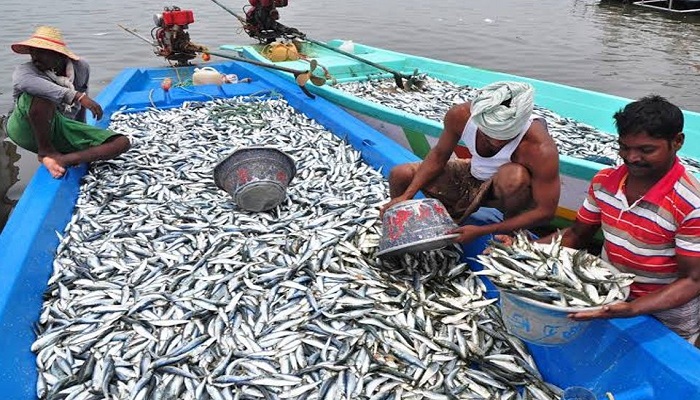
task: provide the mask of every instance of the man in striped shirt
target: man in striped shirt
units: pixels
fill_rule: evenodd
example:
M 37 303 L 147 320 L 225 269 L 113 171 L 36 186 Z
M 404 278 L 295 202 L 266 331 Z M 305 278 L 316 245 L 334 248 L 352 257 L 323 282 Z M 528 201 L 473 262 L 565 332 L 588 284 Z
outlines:
M 602 257 L 623 272 L 635 273 L 637 277 L 631 288 L 631 301 L 608 305 L 597 311 L 573 313 L 570 317 L 577 320 L 624 317 L 651 314 L 677 333 L 691 342 L 700 345 L 700 199 L 700 183 L 679 161 L 676 154 L 684 142 L 682 111 L 660 96 L 649 96 L 629 104 L 614 115 L 619 138 L 619 153 L 624 162 L 623 166 L 601 170 L 592 180 L 587 197 L 579 211 L 575 223 L 563 232 L 563 245 L 575 248 L 586 247 L 600 227 L 604 235 Z

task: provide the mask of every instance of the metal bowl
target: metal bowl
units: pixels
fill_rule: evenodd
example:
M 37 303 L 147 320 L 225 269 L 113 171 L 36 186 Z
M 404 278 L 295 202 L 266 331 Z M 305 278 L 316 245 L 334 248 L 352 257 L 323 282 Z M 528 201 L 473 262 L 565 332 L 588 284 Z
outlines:
M 231 195 L 238 206 L 243 209 L 256 212 L 269 210 L 280 204 L 286 197 L 286 191 L 289 184 L 295 175 L 296 169 L 294 161 L 289 155 L 275 148 L 261 147 L 248 147 L 237 150 L 219 163 L 214 169 L 214 179 L 217 186 Z
M 409 252 L 418 252 L 438 249 L 452 244 L 459 235 L 447 233 L 458 227 L 450 216 L 443 204 L 437 199 L 428 198 L 409 200 L 398 203 L 386 210 L 383 217 L 383 235 L 380 241 L 378 256 L 391 256 Z

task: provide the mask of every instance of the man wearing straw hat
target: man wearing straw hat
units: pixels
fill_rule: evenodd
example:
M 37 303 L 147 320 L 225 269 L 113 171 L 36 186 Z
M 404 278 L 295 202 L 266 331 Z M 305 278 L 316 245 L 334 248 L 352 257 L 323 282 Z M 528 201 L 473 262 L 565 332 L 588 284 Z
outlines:
M 129 149 L 130 143 L 127 137 L 108 130 L 85 124 L 85 109 L 89 109 L 98 121 L 103 115 L 102 107 L 88 95 L 89 65 L 66 47 L 61 32 L 54 27 L 40 26 L 29 39 L 10 46 L 15 53 L 31 55 L 31 61 L 18 66 L 13 75 L 13 96 L 16 104 L 8 119 L 6 128 L 9 137 L 19 146 L 36 153 L 40 162 L 46 167 L 53 177 L 58 178 L 64 175 L 67 167 L 81 163 L 113 158 Z
M 472 101 L 454 106 L 445 114 L 443 131 L 435 147 L 431 149 L 423 162 L 398 165 L 391 172 L 389 178 L 391 201 L 381 208 L 382 213 L 396 203 L 410 199 L 420 190 L 428 196 L 439 199 L 458 224 L 482 206 L 495 208 L 503 212 L 504 220 L 495 223 L 481 226 L 465 225 L 452 232 L 459 234 L 455 241 L 466 243 L 486 234 L 510 232 L 546 224 L 554 217 L 560 196 L 559 158 L 556 144 L 549 134 L 545 120 L 532 114 L 534 106 L 534 88 L 526 82 L 498 82 L 482 87 Z M 472 156 L 468 159 L 450 159 L 459 142 L 463 142 Z

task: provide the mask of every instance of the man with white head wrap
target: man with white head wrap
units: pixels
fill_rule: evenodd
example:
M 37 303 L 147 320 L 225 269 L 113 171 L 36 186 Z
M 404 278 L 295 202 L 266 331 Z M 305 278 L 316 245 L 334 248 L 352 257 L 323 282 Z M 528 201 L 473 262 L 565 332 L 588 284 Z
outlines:
M 466 225 L 459 227 L 454 233 L 460 234 L 456 242 L 469 242 L 480 236 L 495 233 L 504 233 L 546 224 L 553 218 L 559 201 L 560 187 L 558 149 L 548 132 L 545 120 L 533 115 L 534 89 L 530 84 L 519 82 L 496 82 L 480 89 L 472 101 L 454 106 L 445 114 L 443 131 L 437 143 L 421 163 L 402 164 L 392 169 L 389 180 L 391 201 L 382 207 L 382 213 L 393 204 L 413 198 L 419 190 L 428 196 L 439 199 L 459 224 L 482 206 L 496 208 L 505 214 L 503 220 L 493 224 L 480 226 Z M 450 159 L 461 141 L 472 156 L 466 159 Z
M 530 119 L 534 106 L 534 90 L 530 84 L 515 82 L 500 82 L 483 87 L 471 103 L 471 118 L 484 134 L 496 140 L 511 140 L 520 134 L 525 125 Z

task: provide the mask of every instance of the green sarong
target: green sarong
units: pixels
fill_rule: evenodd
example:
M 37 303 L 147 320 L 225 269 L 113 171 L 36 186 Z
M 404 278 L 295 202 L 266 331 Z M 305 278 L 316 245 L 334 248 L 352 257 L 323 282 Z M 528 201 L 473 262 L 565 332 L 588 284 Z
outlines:
M 65 154 L 87 149 L 102 144 L 109 138 L 119 134 L 68 118 L 57 110 L 54 114 L 50 125 L 51 143 L 56 151 Z M 13 110 L 7 121 L 7 134 L 17 145 L 32 152 L 37 153 L 38 147 L 28 116 L 33 99 L 31 95 L 24 93 L 19 97 Z

